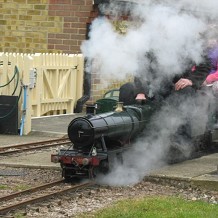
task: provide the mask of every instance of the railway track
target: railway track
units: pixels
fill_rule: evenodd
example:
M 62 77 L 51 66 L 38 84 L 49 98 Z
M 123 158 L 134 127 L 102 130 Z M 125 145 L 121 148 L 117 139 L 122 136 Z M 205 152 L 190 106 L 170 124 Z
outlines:
M 72 185 L 68 183 L 64 183 L 64 180 L 59 180 L 54 182 L 48 183 L 22 191 L 11 194 L 6 196 L 0 197 L 0 217 L 10 212 L 23 207 L 30 204 L 40 202 L 51 197 L 71 192 L 72 191 L 76 191 L 79 189 L 83 188 L 88 187 L 95 184 L 92 182 L 88 182 L 80 184 Z
M 38 149 L 42 149 L 57 146 L 69 144 L 71 143 L 69 139 L 70 138 L 60 138 L 62 139 L 57 139 L 41 141 L 28 143 L 23 144 L 19 144 L 6 146 L 1 146 L 0 149 L 0 155 L 6 155 L 21 152 L 34 150 Z

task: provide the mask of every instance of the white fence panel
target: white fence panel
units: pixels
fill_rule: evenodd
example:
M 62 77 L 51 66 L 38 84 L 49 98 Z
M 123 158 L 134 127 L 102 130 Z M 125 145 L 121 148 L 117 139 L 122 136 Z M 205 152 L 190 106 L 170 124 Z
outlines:
M 25 94 L 20 96 L 19 106 L 20 110 L 19 117 L 20 120 L 25 114 L 24 133 L 25 135 L 31 131 L 31 117 L 37 117 L 47 115 L 69 113 L 73 113 L 77 100 L 82 97 L 83 91 L 83 73 L 84 61 L 82 55 L 52 54 L 35 54 L 31 55 L 27 54 L 10 54 L 0 53 L 0 90 L 0 95 L 20 95 L 20 90 L 23 90 L 27 87 Z M 24 98 L 26 101 L 26 107 L 23 106 Z M 9 83 L 8 85 L 2 86 L 1 85 Z M 11 83 L 10 80 L 14 80 Z

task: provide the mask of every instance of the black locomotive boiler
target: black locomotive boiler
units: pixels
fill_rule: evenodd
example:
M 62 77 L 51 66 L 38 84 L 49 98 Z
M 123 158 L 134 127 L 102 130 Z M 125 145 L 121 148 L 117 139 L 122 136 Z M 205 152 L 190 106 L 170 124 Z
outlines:
M 96 105 L 90 105 L 87 109 L 87 115 L 73 119 L 68 126 L 68 136 L 72 143 L 69 147 L 60 149 L 56 154 L 51 154 L 51 162 L 60 163 L 62 171 L 62 175 L 66 180 L 70 180 L 73 178 L 92 178 L 101 173 L 107 173 L 115 162 L 115 159 L 122 161 L 122 153 L 131 146 L 136 139 L 140 136 L 142 132 L 145 133 L 153 114 L 160 111 L 161 103 L 148 98 L 147 97 L 146 101 L 129 105 L 123 105 L 116 96 L 110 96 L 110 95 L 96 101 Z M 213 93 L 212 97 L 213 101 L 212 108 L 216 108 L 212 112 L 208 114 L 209 120 L 208 118 L 207 128 L 199 135 L 190 136 L 193 143 L 193 152 L 210 148 L 212 144 L 216 144 L 218 137 L 218 82 L 208 89 Z M 177 158 L 180 162 L 180 155 L 183 160 L 183 155 L 177 147 L 172 144 L 169 150 L 169 154 L 165 154 L 165 156 L 169 157 L 169 161 L 175 162 Z M 199 93 L 204 96 L 209 92 L 202 90 Z M 115 94 L 118 90 L 112 90 Z M 171 160 L 171 156 L 173 157 L 173 161 Z
M 123 106 L 120 102 L 118 105 L 113 111 L 97 114 L 93 113 L 89 113 L 82 117 L 77 117 L 71 121 L 68 127 L 68 136 L 72 143 L 71 147 L 64 149 L 60 149 L 58 153 L 51 156 L 52 162 L 60 163 L 62 170 L 62 176 L 67 180 L 68 180 L 74 177 L 89 178 L 95 177 L 99 173 L 107 173 L 109 170 L 114 159 L 117 158 L 122 161 L 122 153 L 143 131 L 156 108 L 152 102 L 147 101 L 145 105 L 139 105 Z

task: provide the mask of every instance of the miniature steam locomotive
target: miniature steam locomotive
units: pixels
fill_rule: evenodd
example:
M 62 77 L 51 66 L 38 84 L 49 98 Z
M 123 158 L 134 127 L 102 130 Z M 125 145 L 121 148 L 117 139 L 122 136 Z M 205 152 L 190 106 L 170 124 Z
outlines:
M 59 150 L 57 154 L 51 154 L 51 162 L 60 163 L 62 170 L 62 175 L 66 180 L 70 180 L 73 178 L 93 178 L 100 173 L 106 174 L 111 168 L 111 164 L 113 164 L 115 159 L 121 161 L 122 161 L 122 153 L 131 146 L 129 144 L 134 142 L 146 128 L 151 118 L 153 113 L 157 111 L 160 105 L 148 99 L 145 104 L 136 104 L 123 106 L 117 99 L 111 98 L 103 98 L 96 102 L 98 107 L 107 105 L 107 108 L 103 107 L 99 110 L 96 110 L 96 105 L 91 105 L 87 107 L 87 113 L 85 116 L 76 118 L 71 121 L 68 127 L 68 136 L 72 143 L 70 147 Z M 214 131 L 217 135 L 217 131 L 214 127 L 214 122 L 203 136 L 203 139 L 207 138 L 207 143 L 211 144 L 214 133 Z M 117 106 L 115 109 L 114 107 L 117 102 Z
M 123 106 L 120 102 L 114 111 L 96 114 L 88 109 L 88 113 L 83 117 L 77 117 L 71 121 L 68 127 L 68 134 L 69 138 L 73 144 L 69 149 L 60 149 L 58 154 L 51 156 L 52 162 L 60 162 L 63 177 L 67 180 L 76 177 L 93 178 L 99 173 L 107 173 L 114 158 L 122 158 L 122 153 L 142 132 L 145 128 L 150 119 L 156 108 L 152 102 L 144 104 L 146 105 L 139 105 Z

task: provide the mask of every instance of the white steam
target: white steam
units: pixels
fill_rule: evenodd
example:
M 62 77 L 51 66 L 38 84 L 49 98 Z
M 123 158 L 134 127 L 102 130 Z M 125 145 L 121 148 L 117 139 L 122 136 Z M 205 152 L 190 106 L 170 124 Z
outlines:
M 186 140 L 183 136 L 174 138 L 172 137 L 177 131 L 180 126 L 186 124 L 188 117 L 188 122 L 190 123 L 192 130 L 192 136 L 202 135 L 205 130 L 208 118 L 208 114 L 210 114 L 208 106 L 211 100 L 210 96 L 205 96 L 194 99 L 188 98 L 175 107 L 170 107 L 166 104 L 162 109 L 156 113 L 148 126 L 149 126 L 145 133 L 146 135 L 139 138 L 136 143 L 132 144 L 132 147 L 123 154 L 123 161 L 122 165 L 119 161 L 113 163 L 114 169 L 107 175 L 101 176 L 97 179 L 99 183 L 117 186 L 118 185 L 127 185 L 134 184 L 140 181 L 153 170 L 161 167 L 167 164 L 167 161 L 175 159 L 175 153 L 171 158 L 169 151 L 171 145 L 173 145 L 179 153 L 188 158 L 193 151 L 194 146 L 191 142 Z
M 124 80 L 128 74 L 134 75 L 139 72 L 143 72 L 143 77 L 146 78 L 149 71 L 145 68 L 149 65 L 140 64 L 143 62 L 146 63 L 146 53 L 152 51 L 159 62 L 155 67 L 159 70 L 160 78 L 167 74 L 174 75 L 183 72 L 187 65 L 187 60 L 191 60 L 197 63 L 201 62 L 201 57 L 207 37 L 213 32 L 208 24 L 209 20 L 217 18 L 216 7 L 218 10 L 218 4 L 216 0 L 202 1 L 192 1 L 184 0 L 179 2 L 175 0 L 169 1 L 165 0 L 158 4 L 158 1 L 140 1 L 141 3 L 134 6 L 131 10 L 135 20 L 128 23 L 128 29 L 126 34 L 122 35 L 116 32 L 111 22 L 107 19 L 102 17 L 95 19 L 91 26 L 91 30 L 89 35 L 90 39 L 84 42 L 81 47 L 82 52 L 88 61 L 87 71 L 98 71 L 103 79 L 105 83 L 111 79 Z M 112 3 L 111 6 L 102 10 L 115 16 L 117 11 L 121 8 Z M 95 66 L 92 66 L 94 60 Z
M 130 10 L 134 19 L 128 22 L 128 26 L 126 34 L 120 34 L 115 31 L 111 20 L 101 17 L 95 19 L 91 26 L 88 40 L 83 43 L 81 47 L 82 52 L 87 59 L 87 64 L 86 69 L 88 73 L 96 72 L 100 74 L 102 84 L 107 85 L 112 80 L 122 80 L 126 79 L 127 75 L 135 75 L 139 74 L 143 80 L 147 80 L 151 78 L 151 68 L 155 71 L 156 75 L 154 83 L 156 87 L 159 87 L 164 78 L 170 78 L 183 72 L 187 68 L 190 61 L 197 63 L 201 62 L 208 39 L 217 37 L 216 25 L 218 4 L 218 0 L 155 0 L 130 1 L 138 4 L 127 4 L 126 11 Z M 207 106 L 203 107 L 191 107 L 189 102 L 181 106 L 182 110 L 181 114 L 173 108 L 164 108 L 156 117 L 152 123 L 154 131 L 151 131 L 150 134 L 156 133 L 156 136 L 151 135 L 144 138 L 136 143 L 131 151 L 126 153 L 124 157 L 124 165 L 116 168 L 112 175 L 103 178 L 103 182 L 111 184 L 127 184 L 137 182 L 153 168 L 160 166 L 163 157 L 170 143 L 170 135 L 177 130 L 187 116 L 192 117 L 193 123 L 197 132 L 200 126 L 204 129 L 203 122 L 206 123 Z M 117 5 L 118 0 L 113 0 L 111 4 L 101 8 L 102 11 L 107 13 L 116 20 L 116 16 L 120 13 L 120 9 Z M 152 63 L 148 57 L 150 51 L 154 56 L 156 61 Z M 184 145 L 184 149 L 189 153 L 187 146 Z M 200 120 L 197 116 L 202 115 Z

